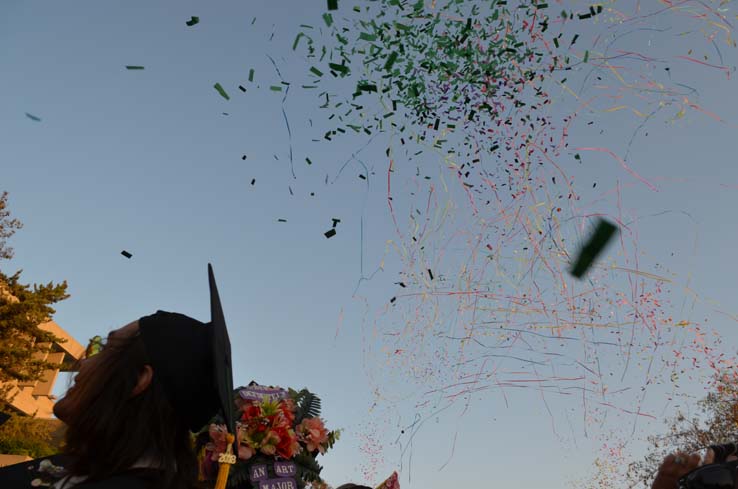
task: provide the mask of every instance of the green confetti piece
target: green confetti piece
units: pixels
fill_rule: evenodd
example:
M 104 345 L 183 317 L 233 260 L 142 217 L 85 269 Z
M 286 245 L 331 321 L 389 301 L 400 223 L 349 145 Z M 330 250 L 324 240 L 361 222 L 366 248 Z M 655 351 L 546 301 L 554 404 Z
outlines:
M 323 76 L 323 72 L 318 69 L 314 67 L 311 67 L 309 71 L 316 75 L 316 76 L 321 77 Z
M 305 36 L 305 34 L 301 32 L 299 33 L 298 33 L 293 43 L 292 49 L 294 50 L 292 51 L 296 50 L 298 45 L 301 38 Z
M 359 39 L 367 41 L 372 42 L 377 40 L 377 36 L 363 32 L 359 34 Z
M 32 121 L 39 122 L 41 121 L 41 118 L 26 112 L 25 114 L 28 118 L 32 120 Z
M 389 71 L 392 67 L 396 61 L 399 55 L 398 53 L 393 51 L 394 52 L 391 52 L 387 59 L 384 66 L 384 70 Z
M 128 65 L 124 67 L 128 70 L 144 70 L 144 66 L 130 65 Z
M 576 260 L 572 266 L 570 273 L 575 277 L 581 279 L 586 273 L 599 255 L 603 252 L 605 248 L 615 235 L 618 229 L 615 225 L 603 219 L 599 219 L 596 228 L 586 244 L 582 247 Z
M 270 85 L 270 90 L 275 91 L 281 92 L 282 91 L 282 87 L 273 85 L 271 87 Z
M 331 14 L 329 13 L 324 13 L 322 17 L 323 17 L 324 21 L 329 28 L 333 23 L 333 18 Z
M 186 22 L 186 25 L 191 27 L 199 23 L 200 19 L 196 16 L 192 16 L 190 20 Z
M 340 73 L 344 76 L 348 75 L 350 71 L 349 67 L 345 65 L 333 63 L 329 63 L 329 67 L 333 70 Z
M 357 91 L 364 92 L 362 91 L 371 92 L 377 92 L 377 87 L 375 84 L 364 82 L 360 82 L 357 86 Z
M 308 157 L 305 158 L 308 165 L 312 165 L 312 160 L 311 162 L 310 158 L 306 158 Z
M 587 63 L 589 58 L 589 51 L 587 50 L 586 49 L 585 54 L 583 60 L 584 63 Z
M 252 68 L 253 69 L 250 69 L 248 77 L 249 82 L 253 82 L 254 76 L 254 72 L 256 71 Z
M 328 10 L 337 10 L 338 8 L 338 0 L 327 0 L 327 6 Z
M 214 88 L 224 99 L 229 100 L 231 100 L 229 96 L 220 84 L 221 83 L 215 83 Z

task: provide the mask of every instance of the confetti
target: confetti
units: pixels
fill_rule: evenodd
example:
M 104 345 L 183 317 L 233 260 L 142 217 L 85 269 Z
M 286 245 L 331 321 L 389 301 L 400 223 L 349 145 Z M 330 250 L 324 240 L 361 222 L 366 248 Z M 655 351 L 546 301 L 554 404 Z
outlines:
M 200 19 L 196 16 L 192 16 L 190 20 L 186 22 L 186 25 L 191 27 L 199 23 Z
M 132 257 L 132 254 L 124 250 L 120 254 L 129 259 Z
M 128 65 L 124 67 L 128 70 L 144 70 L 144 66 L 130 65 Z
M 592 235 L 588 241 L 582 248 L 577 259 L 572 266 L 571 273 L 575 278 L 582 278 L 598 256 L 599 256 L 610 241 L 615 235 L 617 231 L 617 227 L 604 219 L 600 219 Z
M 549 408 L 548 396 L 567 400 L 590 428 L 621 415 L 638 419 L 649 416 L 639 394 L 646 366 L 671 369 L 664 355 L 649 354 L 656 331 L 662 341 L 680 345 L 666 331 L 681 324 L 667 312 L 669 275 L 649 269 L 638 243 L 635 223 L 622 227 L 611 267 L 594 267 L 593 245 L 584 246 L 590 265 L 568 255 L 590 216 L 623 216 L 617 194 L 605 181 L 579 180 L 583 151 L 600 151 L 618 162 L 628 178 L 639 179 L 633 169 L 647 163 L 629 160 L 627 151 L 644 124 L 681 118 L 691 111 L 710 114 L 695 103 L 699 94 L 672 80 L 667 64 L 679 62 L 724 74 L 719 65 L 704 66 L 700 55 L 681 57 L 668 54 L 673 29 L 660 30 L 672 14 L 691 24 L 682 34 L 732 45 L 727 17 L 710 2 L 694 4 L 689 9 L 625 8 L 621 5 L 567 5 L 559 17 L 546 3 L 526 0 L 516 2 L 457 0 L 448 2 L 379 0 L 312 19 L 319 29 L 303 25 L 291 44 L 309 82 L 302 86 L 326 115 L 309 119 L 314 141 L 325 144 L 354 137 L 388 158 L 362 163 L 359 148 L 349 161 L 328 169 L 332 161 L 319 162 L 326 173 L 359 175 L 361 189 L 382 194 L 392 232 L 385 254 L 396 254 L 402 297 L 392 297 L 371 320 L 379 333 L 365 345 L 369 367 L 383 382 L 375 386 L 377 411 L 402 396 L 415 414 L 427 420 L 438 401 L 464 403 L 472 396 L 499 396 L 506 404 L 513 388 L 534 388 Z M 618 113 L 618 125 L 633 122 L 633 137 L 623 151 L 568 146 L 572 132 L 606 127 L 610 113 Z M 357 287 L 373 287 L 365 269 L 362 222 L 361 275 Z M 628 35 L 628 46 L 642 46 L 641 52 L 626 52 L 621 37 Z M 561 417 L 551 408 L 551 424 L 558 430 Z M 451 335 L 445 325 L 458 325 L 459 336 Z M 405 425 L 403 447 L 414 431 Z M 650 50 L 651 39 L 660 37 L 658 50 Z M 577 280 L 568 273 L 586 275 L 588 280 Z M 654 386 L 658 375 L 649 370 Z
M 26 112 L 25 114 L 26 116 L 27 117 L 33 121 L 38 122 L 42 121 L 40 120 L 42 119 L 38 117 Z
M 229 96 L 220 84 L 221 83 L 215 83 L 214 88 L 224 99 L 229 100 L 231 100 Z

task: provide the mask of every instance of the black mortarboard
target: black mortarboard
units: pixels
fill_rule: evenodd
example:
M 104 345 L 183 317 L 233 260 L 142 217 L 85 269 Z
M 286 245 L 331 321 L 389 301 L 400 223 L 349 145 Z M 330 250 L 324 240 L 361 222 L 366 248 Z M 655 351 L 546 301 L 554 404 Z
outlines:
M 208 265 L 211 311 L 211 322 L 203 323 L 182 314 L 161 311 L 139 319 L 139 327 L 154 374 L 153 378 L 163 389 L 174 409 L 192 431 L 197 432 L 219 413 L 224 417 L 229 433 L 235 434 L 235 429 L 230 341 L 211 265 Z
M 213 271 L 209 263 L 208 267 L 211 301 L 211 325 L 214 366 L 215 383 L 217 390 L 217 396 L 226 424 L 228 432 L 235 436 L 235 417 L 234 410 L 231 347 L 229 337 Z
M 596 228 L 588 241 L 581 249 L 578 257 L 572 266 L 570 273 L 577 278 L 582 278 L 591 266 L 600 253 L 602 252 L 609 242 L 615 235 L 618 229 L 615 225 L 603 219 L 599 219 Z

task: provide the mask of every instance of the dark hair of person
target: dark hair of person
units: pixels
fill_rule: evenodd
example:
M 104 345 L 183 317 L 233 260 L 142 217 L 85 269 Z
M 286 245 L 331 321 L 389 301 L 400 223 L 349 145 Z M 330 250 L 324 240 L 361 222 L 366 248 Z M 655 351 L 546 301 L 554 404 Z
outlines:
M 162 470 L 156 472 L 155 487 L 165 489 L 186 489 L 199 487 L 197 461 L 191 442 L 189 430 L 168 401 L 161 386 L 155 380 L 141 393 L 133 397 L 129 396 L 137 383 L 139 373 L 147 362 L 145 346 L 140 335 L 136 334 L 130 338 L 110 340 L 101 353 L 99 361 L 87 382 L 77 385 L 74 396 L 79 405 L 73 418 L 67 421 L 64 453 L 71 456 L 72 464 L 67 468 L 72 475 L 87 475 L 89 482 L 99 481 L 124 472 L 146 454 L 154 454 Z
M 353 483 L 348 483 L 340 486 L 335 489 L 372 489 L 371 487 L 362 485 L 358 485 Z

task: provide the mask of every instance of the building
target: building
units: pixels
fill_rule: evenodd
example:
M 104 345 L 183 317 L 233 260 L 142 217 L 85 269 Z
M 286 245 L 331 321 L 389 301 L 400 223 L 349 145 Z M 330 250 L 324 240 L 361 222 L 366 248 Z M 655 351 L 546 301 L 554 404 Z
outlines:
M 59 372 L 67 372 L 72 371 L 74 365 L 84 354 L 85 348 L 55 322 L 51 321 L 39 325 L 39 328 L 67 341 L 53 344 L 51 350 L 41 359 L 59 366 L 55 370 L 46 370 L 39 381 L 16 383 L 10 392 L 11 406 L 20 414 L 47 419 L 53 418 L 53 407 L 55 398 L 52 394 L 54 384 Z
M 52 393 L 55 382 L 60 371 L 65 372 L 73 371 L 75 363 L 85 354 L 85 348 L 55 322 L 49 321 L 39 325 L 40 329 L 47 331 L 66 341 L 62 343 L 54 343 L 48 352 L 38 358 L 56 365 L 56 367 L 45 371 L 39 381 L 27 382 L 11 382 L 9 397 L 11 399 L 10 406 L 17 414 L 45 419 L 53 426 L 53 438 L 57 443 L 63 435 L 64 425 L 53 417 L 53 408 L 55 401 L 55 397 Z M 31 458 L 21 455 L 14 455 L 0 454 L 0 467 L 29 460 Z M 0 295 L 8 299 L 9 292 L 0 284 Z M 10 300 L 18 300 L 11 295 Z M 5 386 L 0 382 L 0 387 Z

